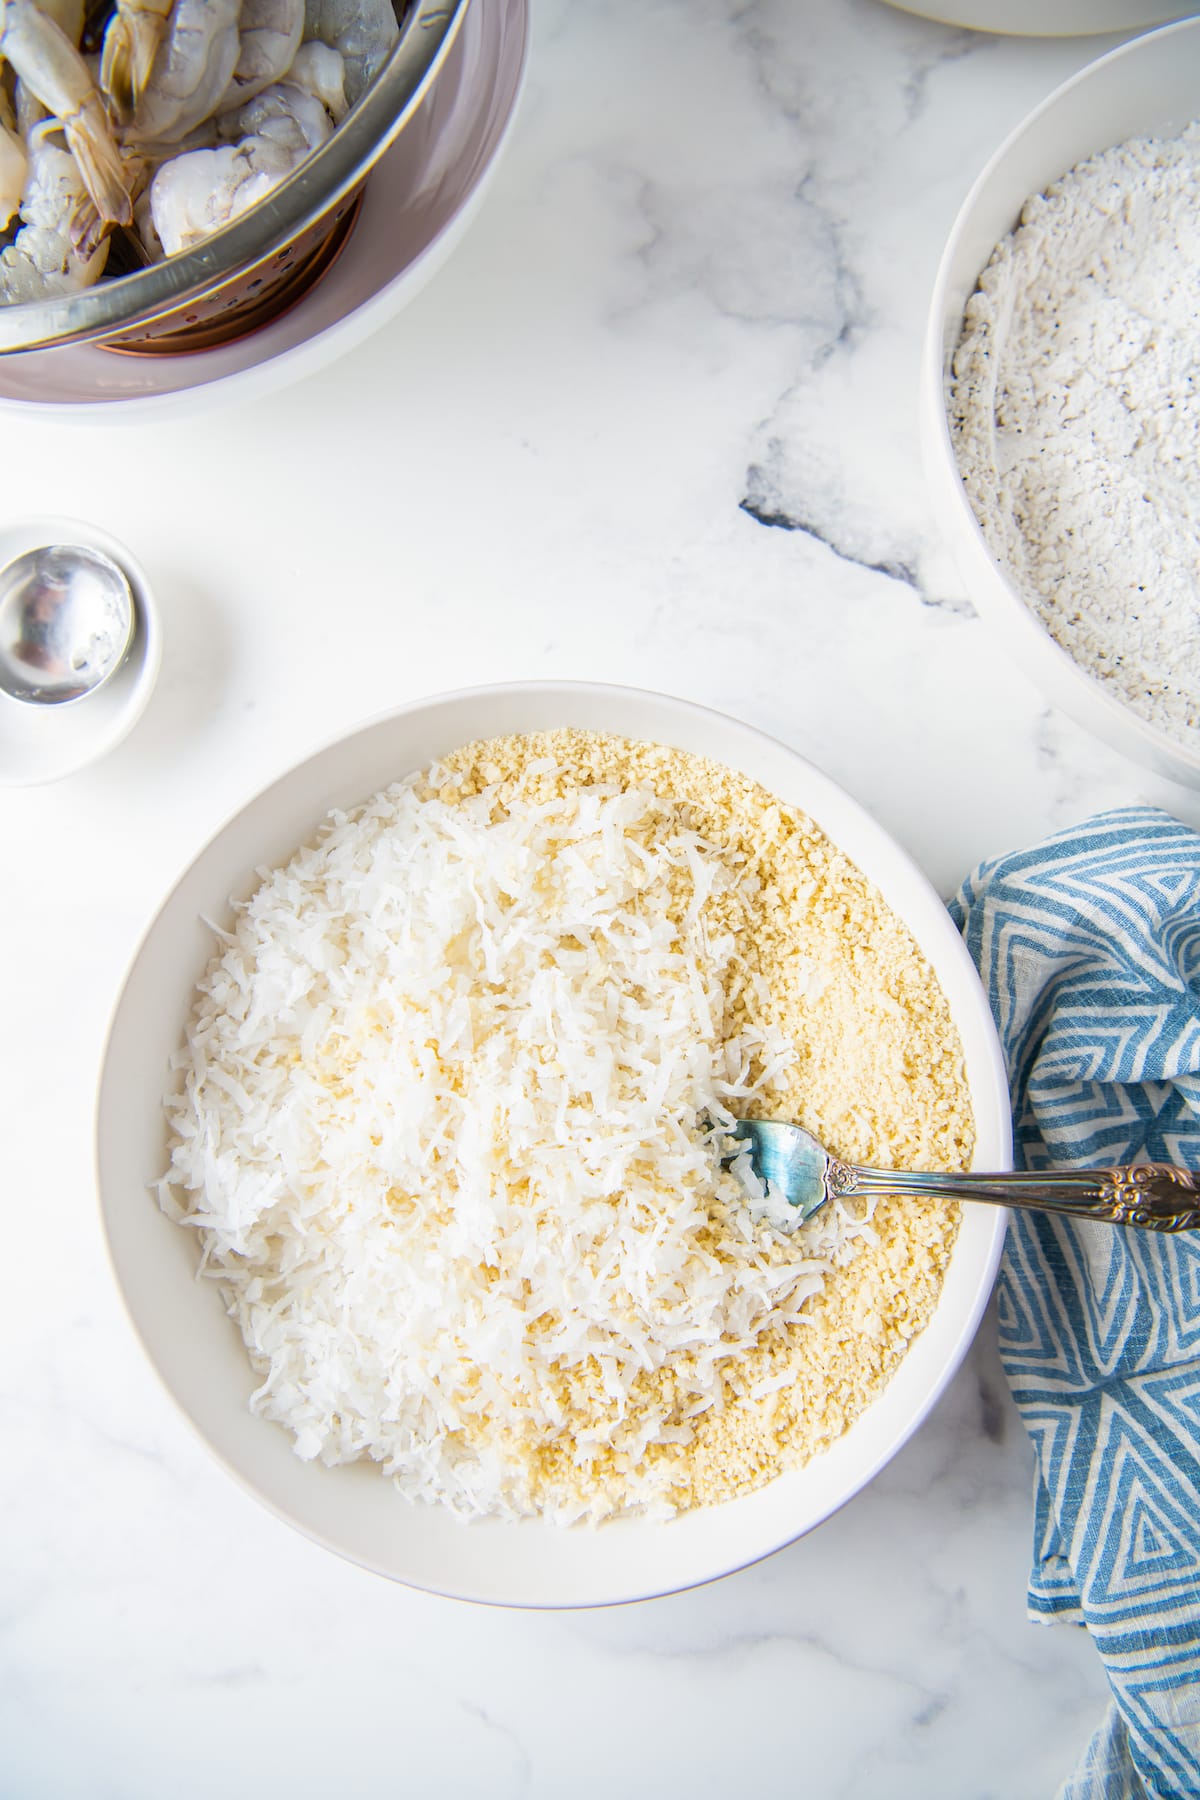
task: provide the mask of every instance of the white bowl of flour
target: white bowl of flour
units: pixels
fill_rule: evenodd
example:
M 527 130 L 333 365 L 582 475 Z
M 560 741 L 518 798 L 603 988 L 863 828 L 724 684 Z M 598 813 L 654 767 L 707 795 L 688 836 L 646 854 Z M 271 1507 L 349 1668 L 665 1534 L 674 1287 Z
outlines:
M 1177 780 L 1200 786 L 1200 381 L 1200 211 L 1200 19 L 1158 29 L 1102 57 L 1052 94 L 1000 147 L 970 191 L 951 234 L 935 284 L 923 370 L 922 425 L 927 467 L 938 515 L 972 598 L 1031 677 L 1061 709 L 1129 756 Z

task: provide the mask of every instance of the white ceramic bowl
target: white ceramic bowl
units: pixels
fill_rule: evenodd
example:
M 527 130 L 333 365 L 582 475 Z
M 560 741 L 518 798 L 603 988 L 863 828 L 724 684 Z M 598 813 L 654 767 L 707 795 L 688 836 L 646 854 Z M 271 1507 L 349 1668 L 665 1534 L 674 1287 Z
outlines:
M 924 463 L 937 517 L 974 603 L 1010 652 L 1048 697 L 1076 721 L 1135 760 L 1178 781 L 1200 786 L 1200 753 L 1138 717 L 1056 643 L 1004 573 L 983 536 L 958 471 L 946 414 L 951 362 L 960 336 L 964 308 L 996 244 L 1017 224 L 1024 202 L 1086 157 L 1137 135 L 1177 133 L 1200 113 L 1200 18 L 1159 29 L 1107 53 L 1052 93 L 998 148 L 969 192 L 950 235 L 935 282 L 923 359 L 920 408 Z
M 595 1530 L 488 1521 L 465 1526 L 439 1507 L 407 1505 L 374 1465 L 330 1469 L 298 1460 L 283 1429 L 250 1415 L 248 1400 L 255 1383 L 241 1342 L 212 1285 L 195 1280 L 195 1242 L 160 1212 L 147 1187 L 166 1167 L 163 1103 L 171 1054 L 182 1042 L 195 985 L 214 949 L 208 921 L 230 923 L 230 901 L 254 889 L 256 868 L 284 861 L 331 809 L 355 803 L 429 760 L 477 737 L 571 726 L 664 742 L 737 768 L 808 812 L 853 859 L 907 922 L 938 973 L 963 1039 L 977 1130 L 977 1167 L 1011 1167 L 1010 1114 L 1004 1067 L 988 1006 L 967 951 L 938 895 L 885 832 L 823 774 L 787 748 L 739 722 L 688 703 L 618 687 L 548 683 L 468 691 L 418 703 L 369 724 L 321 750 L 250 800 L 207 844 L 170 894 L 138 949 L 116 1008 L 106 1049 L 98 1100 L 97 1157 L 103 1221 L 117 1282 L 153 1366 L 212 1452 L 263 1504 L 313 1539 L 366 1567 L 419 1588 L 486 1602 L 554 1608 L 626 1601 L 689 1587 L 752 1562 L 810 1530 L 865 1485 L 915 1430 L 950 1380 L 973 1336 L 994 1280 L 1007 1215 L 997 1208 L 966 1206 L 937 1312 L 881 1396 L 829 1453 L 749 1496 L 662 1524 L 617 1519 Z
M 1194 13 L 1194 0 L 887 0 L 897 9 L 942 23 L 997 34 L 1053 37 L 1079 36 L 1154 25 Z
M 144 570 L 128 548 L 99 527 L 72 518 L 50 515 L 29 518 L 0 529 L 0 566 L 30 549 L 54 543 L 79 543 L 100 550 L 116 561 L 128 576 L 135 601 L 136 626 L 129 652 L 118 670 L 93 693 L 70 703 L 56 705 L 30 704 L 0 693 L 0 786 L 33 786 L 59 780 L 99 760 L 127 736 L 145 709 L 157 677 L 161 659 L 161 634 L 156 603 Z

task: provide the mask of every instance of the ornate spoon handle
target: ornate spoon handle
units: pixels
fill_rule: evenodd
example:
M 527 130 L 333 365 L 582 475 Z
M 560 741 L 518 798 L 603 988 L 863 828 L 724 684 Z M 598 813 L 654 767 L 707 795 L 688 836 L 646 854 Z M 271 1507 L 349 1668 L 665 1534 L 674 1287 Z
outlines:
M 1194 1172 L 1165 1164 L 1142 1164 L 1110 1169 L 1001 1173 L 929 1173 L 887 1172 L 840 1163 L 830 1156 L 825 1177 L 830 1195 L 906 1194 L 998 1203 L 1009 1207 L 1037 1209 L 1170 1233 L 1200 1227 L 1200 1190 Z

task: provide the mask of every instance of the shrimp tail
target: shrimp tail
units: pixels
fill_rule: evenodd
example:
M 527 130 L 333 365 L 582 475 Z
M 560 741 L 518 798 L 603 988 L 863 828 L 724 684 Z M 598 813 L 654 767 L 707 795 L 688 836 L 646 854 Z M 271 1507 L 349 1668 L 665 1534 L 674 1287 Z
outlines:
M 69 230 L 70 243 L 84 261 L 89 258 L 112 229 L 112 225 L 101 217 L 90 195 L 85 195 L 71 216 Z
M 113 15 L 104 36 L 101 63 L 100 87 L 111 99 L 119 117 L 124 120 L 131 118 L 148 81 L 167 27 L 170 7 L 140 6 L 119 8 Z
M 92 254 L 116 225 L 127 224 L 127 220 L 115 221 L 103 216 L 89 189 L 83 194 L 71 217 L 69 236 L 74 247 L 84 259 Z M 132 216 L 137 202 L 148 186 L 152 170 L 151 162 L 137 151 L 123 152 L 123 187 L 129 201 Z
M 85 186 L 95 205 L 99 218 L 111 224 L 129 224 L 132 218 L 132 206 L 128 180 L 120 153 L 108 131 L 103 105 L 97 94 L 88 99 L 75 115 L 61 121 L 68 145 L 77 163 Z

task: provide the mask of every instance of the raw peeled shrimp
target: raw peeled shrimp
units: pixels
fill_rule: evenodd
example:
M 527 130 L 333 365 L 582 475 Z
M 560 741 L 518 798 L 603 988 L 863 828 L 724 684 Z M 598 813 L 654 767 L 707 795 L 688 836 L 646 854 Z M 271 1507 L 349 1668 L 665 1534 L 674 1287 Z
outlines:
M 298 51 L 285 82 L 273 84 L 221 123 L 221 130 L 238 141 L 185 152 L 160 165 L 150 186 L 150 209 L 154 230 L 168 256 L 193 246 L 232 221 L 276 187 L 331 135 L 340 113 L 333 106 L 345 107 L 333 66 L 341 61 L 323 45 L 309 44 Z
M 0 302 L 31 302 L 91 285 L 102 272 L 108 251 L 107 236 L 91 249 L 76 248 L 72 228 L 77 212 L 87 197 L 79 164 L 71 152 L 52 141 L 60 128 L 56 120 L 48 119 L 33 128 L 28 137 L 28 174 L 20 207 L 21 226 L 13 242 L 0 251 Z
M 0 228 L 7 228 L 18 209 L 27 177 L 28 161 L 24 138 L 17 126 L 17 121 L 6 91 L 0 87 Z
M 294 58 L 286 81 L 319 98 L 336 125 L 343 119 L 348 108 L 344 59 L 338 52 L 319 42 L 302 43 Z
M 304 0 L 242 0 L 239 22 L 239 54 L 228 89 L 222 99 L 218 111 L 224 113 L 244 103 L 270 85 L 285 78 L 300 45 L 305 21 Z
M 306 0 L 305 40 L 321 42 L 341 53 L 345 65 L 347 101 L 352 105 L 381 69 L 401 32 L 392 0 Z
M 0 0 L 0 55 L 60 125 L 87 192 L 100 218 L 109 223 L 129 223 L 132 207 L 120 154 L 111 132 L 104 106 L 84 58 L 61 27 L 32 0 Z
M 238 59 L 240 0 L 174 0 L 166 32 L 126 130 L 127 142 L 152 144 L 177 143 L 215 112 L 227 89 Z
M 118 0 L 104 35 L 101 63 L 101 87 L 112 99 L 119 115 L 125 119 L 132 113 L 148 81 L 159 47 L 164 39 L 174 0 Z

